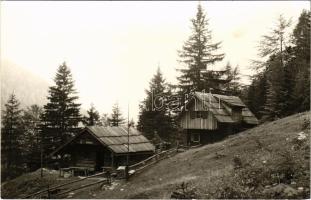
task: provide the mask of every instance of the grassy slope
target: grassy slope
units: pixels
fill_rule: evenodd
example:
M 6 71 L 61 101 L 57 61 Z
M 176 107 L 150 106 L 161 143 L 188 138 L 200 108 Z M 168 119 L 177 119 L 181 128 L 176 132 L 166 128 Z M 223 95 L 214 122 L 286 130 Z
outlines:
M 41 172 L 39 168 L 38 170 L 33 172 L 22 175 L 12 180 L 2 183 L 1 184 L 1 198 L 8 198 L 13 199 L 26 197 L 24 196 L 43 190 L 47 190 L 48 186 L 51 187 L 69 182 L 80 179 L 77 177 L 63 178 L 59 177 L 59 172 L 56 170 L 48 170 L 44 169 L 43 174 L 43 178 L 40 177 Z M 73 184 L 69 187 L 65 185 L 64 189 L 69 189 L 72 187 L 78 187 L 84 184 L 92 183 L 98 181 L 98 179 L 94 178 L 93 179 L 87 180 Z M 64 195 L 67 196 L 69 195 Z
M 310 113 L 308 112 L 294 115 L 280 120 L 265 124 L 230 137 L 223 141 L 187 151 L 164 160 L 148 169 L 144 172 L 132 178 L 130 182 L 126 184 L 117 186 L 114 190 L 99 191 L 96 198 L 170 198 L 171 193 L 183 182 L 189 183 L 190 187 L 194 187 L 199 198 L 241 198 L 246 197 L 250 198 L 271 197 L 276 198 L 284 197 L 273 194 L 260 195 L 265 191 L 277 184 L 282 182 L 289 185 L 293 188 L 303 187 L 303 192 L 299 192 L 298 197 L 308 198 L 309 194 L 309 182 L 310 178 L 309 167 L 309 144 L 310 128 L 305 127 L 306 122 L 309 122 L 309 117 Z M 305 140 L 295 148 L 295 142 L 299 132 L 304 131 L 307 135 L 307 139 Z M 282 178 L 282 173 L 288 170 L 287 166 L 295 171 L 290 179 Z M 241 160 L 242 167 L 237 170 L 234 166 L 238 165 Z M 276 173 L 280 178 L 275 178 Z M 74 197 L 79 198 L 78 194 Z M 85 198 L 82 194 L 81 198 Z

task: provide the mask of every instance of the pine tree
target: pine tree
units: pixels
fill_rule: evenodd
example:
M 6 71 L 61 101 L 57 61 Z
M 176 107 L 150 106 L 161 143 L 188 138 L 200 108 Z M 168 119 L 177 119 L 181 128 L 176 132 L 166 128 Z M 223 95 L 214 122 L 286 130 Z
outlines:
M 112 109 L 112 113 L 110 118 L 108 118 L 108 119 L 110 126 L 119 126 L 125 123 L 125 119 L 122 116 L 121 110 L 120 109 L 118 103 L 115 103 Z
M 264 105 L 266 101 L 267 97 L 267 93 L 266 91 L 268 87 L 267 79 L 266 74 L 265 72 L 261 72 L 252 76 L 252 82 L 250 86 L 249 85 L 246 92 L 245 99 L 243 99 L 243 102 L 245 102 L 249 109 L 254 113 L 256 117 L 260 119 L 264 113 Z
M 102 125 L 102 123 L 100 121 L 100 117 L 99 113 L 96 109 L 92 103 L 91 106 L 89 110 L 87 110 L 88 116 L 86 117 L 84 117 L 84 124 L 87 126 Z
M 109 118 L 107 113 L 103 113 L 101 117 L 100 118 L 100 125 L 102 126 L 106 126 L 104 127 L 109 126 Z
M 229 81 L 227 80 L 222 80 L 221 76 L 226 72 L 224 71 L 207 70 L 208 66 L 220 61 L 224 58 L 224 53 L 216 53 L 220 48 L 220 42 L 214 43 L 212 41 L 211 31 L 208 28 L 208 20 L 200 4 L 198 6 L 196 17 L 191 20 L 192 24 L 192 34 L 186 42 L 185 42 L 181 51 L 179 51 L 180 62 L 185 65 L 183 69 L 177 69 L 182 73 L 178 78 L 179 82 L 179 86 L 182 92 L 180 93 L 188 93 L 191 91 L 195 90 L 199 91 L 204 89 L 209 90 L 209 88 L 213 88 L 215 90 L 219 89 L 220 85 Z
M 310 57 L 310 20 L 311 12 L 309 11 L 303 10 L 299 18 L 298 24 L 296 26 L 293 32 L 293 42 L 295 45 L 294 49 L 296 57 L 302 59 L 308 63 L 309 65 Z
M 5 105 L 5 109 L 3 112 L 1 132 L 1 165 L 2 179 L 4 180 L 7 178 L 12 178 L 18 175 L 23 171 L 22 166 L 23 162 L 22 151 L 23 150 L 21 145 L 24 138 L 23 136 L 22 119 L 22 114 L 21 116 L 22 111 L 19 107 L 20 105 L 19 101 L 18 101 L 13 93 L 11 95 Z
M 23 145 L 23 151 L 28 164 L 28 167 L 31 171 L 36 169 L 40 167 L 40 163 L 41 145 L 41 134 L 39 130 L 40 124 L 41 116 L 43 112 L 43 108 L 35 104 L 27 108 L 24 112 L 22 117 L 23 121 L 23 127 L 24 131 L 25 139 L 22 145 Z
M 263 66 L 265 67 L 264 72 L 267 78 L 266 101 L 262 111 L 261 112 L 266 119 L 273 119 L 277 118 L 282 117 L 284 108 L 285 110 L 287 105 L 288 105 L 286 97 L 288 96 L 283 84 L 284 82 L 284 69 L 287 63 L 286 56 L 286 49 L 288 49 L 287 42 L 288 44 L 287 29 L 290 25 L 290 20 L 285 20 L 281 14 L 278 19 L 276 27 L 272 29 L 272 32 L 268 35 L 264 35 L 260 43 L 259 50 L 259 55 L 263 58 L 269 57 L 268 58 Z
M 70 69 L 67 66 L 65 62 L 58 68 L 54 81 L 56 86 L 51 86 L 49 89 L 48 103 L 44 107 L 44 112 L 42 116 L 42 128 L 41 126 L 45 153 L 49 153 L 61 144 L 65 142 L 75 134 L 79 130 L 78 125 L 81 121 L 80 110 L 80 104 L 76 103 L 78 97 L 74 88 L 74 83 Z
M 237 66 L 233 68 L 232 67 L 229 62 L 228 62 L 226 66 L 225 67 L 225 75 L 227 76 L 227 80 L 230 80 L 230 82 L 228 82 L 223 85 L 223 89 L 225 92 L 225 94 L 237 96 L 239 96 L 241 93 L 242 87 L 241 89 L 240 78 L 241 80 L 240 76 L 239 67 Z
M 175 131 L 174 121 L 170 114 L 170 110 L 166 107 L 166 101 L 170 94 L 168 87 L 159 67 L 157 71 L 153 77 L 149 84 L 149 88 L 146 92 L 146 97 L 144 101 L 140 105 L 140 112 L 137 127 L 146 137 L 155 143 L 159 143 L 162 140 L 168 141 L 172 140 L 173 135 Z
M 291 24 L 291 20 L 287 20 L 281 15 L 280 15 L 277 22 L 276 27 L 272 29 L 271 33 L 268 35 L 264 35 L 261 41 L 260 40 L 259 51 L 259 55 L 264 58 L 264 57 L 268 56 L 269 57 L 273 55 L 280 55 L 281 66 L 285 67 L 284 66 L 284 60 L 283 62 L 284 56 L 284 52 L 288 42 L 289 42 L 289 39 L 287 35 L 287 30 L 290 26 Z
M 294 87 L 294 103 L 296 106 L 296 111 L 301 112 L 301 111 L 310 110 L 310 15 L 310 11 L 304 10 L 300 15 L 298 23 L 295 28 L 293 32 L 294 54 L 294 64 L 296 67 L 297 72 L 295 77 L 297 81 Z

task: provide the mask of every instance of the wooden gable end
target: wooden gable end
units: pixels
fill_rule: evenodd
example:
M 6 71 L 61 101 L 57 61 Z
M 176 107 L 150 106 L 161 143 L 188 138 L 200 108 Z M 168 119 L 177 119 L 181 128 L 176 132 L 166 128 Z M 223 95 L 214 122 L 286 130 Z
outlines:
M 201 101 L 193 101 L 192 103 L 188 105 L 187 110 L 185 110 L 180 120 L 180 124 L 183 129 L 199 129 L 216 130 L 218 127 L 218 123 L 216 119 L 212 113 L 205 108 L 204 109 L 203 105 Z
M 85 132 L 83 133 L 79 136 L 72 142 L 75 144 L 79 144 L 94 145 L 101 145 L 101 143 L 92 135 L 87 131 L 83 131 Z

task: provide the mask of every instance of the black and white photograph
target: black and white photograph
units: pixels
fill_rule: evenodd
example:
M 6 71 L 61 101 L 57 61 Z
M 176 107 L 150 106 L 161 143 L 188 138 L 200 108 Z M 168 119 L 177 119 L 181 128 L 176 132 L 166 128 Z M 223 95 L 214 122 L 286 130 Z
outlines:
M 310 1 L 99 1 L 0 1 L 1 142 L 1 199 L 310 199 L 310 19 Z

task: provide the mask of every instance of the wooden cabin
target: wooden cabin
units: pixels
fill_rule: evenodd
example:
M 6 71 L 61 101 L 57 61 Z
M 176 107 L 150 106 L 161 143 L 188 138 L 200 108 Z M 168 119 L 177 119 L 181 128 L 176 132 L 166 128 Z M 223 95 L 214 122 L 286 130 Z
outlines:
M 178 118 L 180 125 L 183 130 L 183 143 L 187 145 L 193 145 L 210 143 L 221 139 L 227 135 L 252 127 L 258 124 L 258 119 L 251 112 L 241 100 L 239 97 L 233 96 L 229 96 L 207 93 L 195 92 L 193 96 L 187 101 Z
M 75 167 L 86 168 L 91 171 L 101 171 L 103 167 L 110 167 L 115 168 L 127 164 L 127 155 L 129 155 L 129 166 L 145 159 L 154 154 L 155 149 L 154 145 L 149 142 L 147 138 L 143 136 L 140 132 L 133 128 L 129 128 L 129 135 L 126 127 L 114 127 L 90 126 L 85 128 L 77 135 L 69 141 L 58 148 L 49 156 L 56 158 L 61 158 L 62 163 L 60 163 L 60 167 Z

